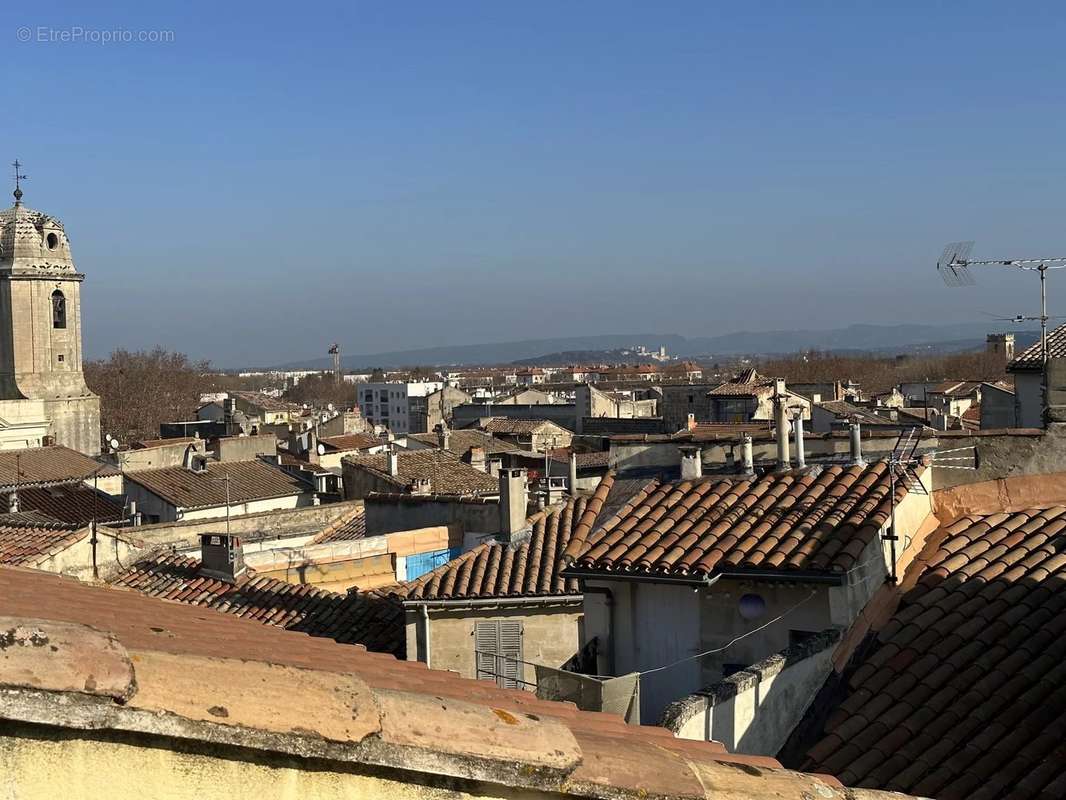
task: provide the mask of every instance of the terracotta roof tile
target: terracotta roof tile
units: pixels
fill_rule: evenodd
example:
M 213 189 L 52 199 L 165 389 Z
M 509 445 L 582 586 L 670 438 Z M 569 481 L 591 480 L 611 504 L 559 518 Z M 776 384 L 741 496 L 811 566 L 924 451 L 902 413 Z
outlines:
M 226 506 L 228 496 L 230 504 L 299 494 L 311 490 L 307 483 L 261 460 L 224 462 L 207 461 L 207 472 L 196 472 L 179 466 L 128 473 L 125 479 L 142 486 L 177 507 L 190 508 Z M 227 477 L 229 486 L 227 495 Z
M 382 445 L 388 442 L 376 436 L 365 433 L 354 433 L 327 437 L 323 437 L 318 441 L 330 450 L 360 450 Z
M 311 544 L 321 544 L 338 541 L 349 541 L 361 539 L 366 536 L 366 522 L 365 507 L 359 506 L 332 523 L 312 540 Z
M 966 517 L 941 528 L 931 541 L 941 538 L 913 589 L 907 593 L 891 621 L 879 632 L 876 647 L 857 666 L 849 679 L 849 694 L 831 715 L 822 739 L 808 751 L 805 769 L 828 771 L 853 784 L 943 798 L 1007 798 L 1060 796 L 1066 781 L 1066 757 L 1048 761 L 1066 733 L 1066 579 L 1066 507 Z M 888 730 L 870 749 L 843 750 L 841 740 L 858 741 L 876 725 Z M 1023 569 L 1011 576 L 1000 561 L 1012 555 L 1014 546 L 1024 551 Z
M 776 474 L 750 480 L 712 478 L 648 484 L 613 515 L 576 531 L 563 556 L 579 569 L 700 577 L 720 572 L 750 569 L 803 570 L 840 573 L 852 567 L 889 517 L 889 482 L 883 462 L 864 467 L 832 466 L 818 472 Z M 896 487 L 900 498 L 906 491 Z
M 134 590 L 146 595 L 198 606 L 204 606 L 271 625 L 331 639 L 344 643 L 359 643 L 376 652 L 388 652 L 402 657 L 405 650 L 403 611 L 396 602 L 376 593 L 354 593 L 343 595 L 307 585 L 298 585 L 272 578 L 259 576 L 251 569 L 232 584 L 201 575 L 199 560 L 172 554 L 143 559 L 112 581 L 112 586 Z
M 492 434 L 498 434 L 515 436 L 530 435 L 541 432 L 545 427 L 557 428 L 561 426 L 547 420 L 539 419 L 515 419 L 504 417 L 495 417 L 485 421 L 479 426 L 482 431 Z
M 0 564 L 17 566 L 21 565 L 32 566 L 51 554 L 59 552 L 85 537 L 88 533 L 85 529 L 61 523 L 38 512 L 30 512 L 0 514 Z
M 89 524 L 94 520 L 101 523 L 118 521 L 124 517 L 124 508 L 122 503 L 101 492 L 95 491 L 91 487 L 81 482 L 45 486 L 25 487 L 18 490 L 19 506 L 23 511 L 36 511 L 59 522 L 81 526 Z
M 570 499 L 561 507 L 534 515 L 527 521 L 532 529 L 528 539 L 510 544 L 493 541 L 484 543 L 413 581 L 401 585 L 395 593 L 409 600 L 497 598 L 502 597 L 523 597 L 580 594 L 578 580 L 563 578 L 561 557 L 579 521 L 593 503 L 602 503 L 613 485 L 613 476 L 607 476 L 600 484 L 592 498 L 579 497 Z
M 333 719 L 329 702 L 312 714 L 297 701 L 306 699 L 314 711 L 344 676 L 353 676 L 369 695 L 356 701 L 358 714 L 373 713 L 380 724 L 341 749 L 352 761 L 361 761 L 366 747 L 374 748 L 371 763 L 424 771 L 420 765 L 382 760 L 390 753 L 408 754 L 412 741 L 423 753 L 458 753 L 501 764 L 498 773 L 474 775 L 506 785 L 548 786 L 532 782 L 538 769 L 554 752 L 571 756 L 549 789 L 582 796 L 640 797 L 803 796 L 844 799 L 845 793 L 833 780 L 783 770 L 773 758 L 726 754 L 719 743 L 679 740 L 663 729 L 626 725 L 620 716 L 579 711 L 571 704 L 542 700 L 528 692 L 498 689 L 492 682 L 469 680 L 322 638 L 301 636 L 273 625 L 258 624 L 207 608 L 167 602 L 133 592 L 90 586 L 34 570 L 0 567 L 0 615 L 34 620 L 41 625 L 78 624 L 106 632 L 112 639 L 98 639 L 125 657 L 128 666 L 124 702 L 135 709 L 151 700 L 180 720 L 182 709 L 220 695 L 207 685 L 210 670 L 229 670 L 229 680 L 242 674 L 266 681 L 263 664 L 288 693 L 297 693 L 291 705 L 269 706 L 288 736 L 311 725 L 307 735 L 347 743 L 346 736 L 320 732 L 352 725 L 353 706 L 341 704 L 342 719 Z M 125 706 L 119 702 L 103 708 L 98 726 L 109 728 Z M 463 724 L 464 715 L 486 726 L 489 747 Z M 413 732 L 404 714 L 423 720 L 432 714 L 423 731 Z M 32 680 L 80 677 L 58 672 L 48 675 L 38 669 Z M 229 726 L 242 724 L 243 708 L 230 708 Z M 291 594 L 298 602 L 309 587 L 292 586 Z M 259 728 L 250 724 L 237 735 L 254 734 Z M 69 636 L 71 629 L 55 628 L 50 632 Z M 14 704 L 4 706 L 7 718 L 16 709 Z M 252 746 L 264 747 L 261 736 Z M 80 629 L 90 640 L 94 632 Z
M 68 448 L 60 446 L 11 450 L 0 450 L 0 489 L 7 488 L 15 485 L 59 483 L 90 478 L 95 470 L 100 477 L 120 475 L 119 470 Z
M 493 436 L 489 433 L 474 429 L 450 430 L 448 451 L 460 456 L 466 456 L 473 447 L 480 447 L 485 450 L 486 454 L 494 454 L 512 451 L 517 449 L 516 445 Z M 437 448 L 439 442 L 438 433 L 420 433 L 408 437 Z
M 430 478 L 433 493 L 442 494 L 499 494 L 499 483 L 497 479 L 468 465 L 450 452 L 437 450 L 398 452 L 398 475 L 390 476 L 388 472 L 388 453 L 357 456 L 348 456 L 343 459 L 344 464 L 369 471 L 378 478 L 389 482 L 401 488 L 405 488 L 418 478 Z
M 1024 370 L 1033 369 L 1040 369 L 1042 365 L 1041 356 L 1041 344 L 1039 340 L 1015 357 L 1007 369 L 1011 370 L 1020 369 Z M 1047 333 L 1047 358 L 1060 358 L 1066 356 L 1066 325 L 1062 325 Z

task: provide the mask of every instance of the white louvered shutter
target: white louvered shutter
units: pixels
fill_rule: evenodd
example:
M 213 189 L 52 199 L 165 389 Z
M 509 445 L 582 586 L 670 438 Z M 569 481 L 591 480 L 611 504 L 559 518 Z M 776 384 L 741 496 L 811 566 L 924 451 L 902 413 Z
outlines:
M 496 666 L 497 659 L 491 654 L 499 653 L 499 621 L 477 621 L 475 625 L 475 658 L 477 674 L 476 679 L 486 679 L 499 680 L 496 676 L 499 671 Z
M 503 677 L 499 679 L 499 684 L 505 688 L 518 688 L 518 682 L 522 675 L 522 623 L 518 621 L 499 621 L 499 632 L 500 648 L 497 652 L 506 657 L 500 659 L 500 671 Z

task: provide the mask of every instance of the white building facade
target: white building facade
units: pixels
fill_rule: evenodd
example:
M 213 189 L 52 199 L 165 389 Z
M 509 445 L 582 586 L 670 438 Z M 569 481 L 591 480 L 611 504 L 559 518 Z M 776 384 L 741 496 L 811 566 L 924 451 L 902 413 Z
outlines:
M 438 381 L 404 383 L 367 383 L 359 386 L 358 395 L 358 403 L 363 416 L 369 424 L 386 426 L 393 434 L 405 434 L 411 432 L 411 417 L 414 410 L 424 410 L 427 396 L 442 389 L 444 384 Z

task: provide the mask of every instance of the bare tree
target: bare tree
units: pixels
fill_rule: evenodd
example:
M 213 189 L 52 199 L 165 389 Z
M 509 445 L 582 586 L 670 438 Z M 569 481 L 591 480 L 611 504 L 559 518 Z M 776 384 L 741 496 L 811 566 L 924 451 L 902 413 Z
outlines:
M 116 436 L 121 442 L 158 437 L 160 423 L 193 419 L 202 393 L 212 388 L 208 362 L 193 362 L 184 354 L 157 347 L 150 351 L 115 350 L 107 360 L 88 361 L 83 367 L 89 388 L 101 397 L 101 431 Z

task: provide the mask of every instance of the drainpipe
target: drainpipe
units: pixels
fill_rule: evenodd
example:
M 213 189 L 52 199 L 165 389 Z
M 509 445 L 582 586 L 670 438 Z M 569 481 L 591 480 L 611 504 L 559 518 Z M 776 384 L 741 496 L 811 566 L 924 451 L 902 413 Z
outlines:
M 614 614 L 613 609 L 614 603 L 612 589 L 605 587 L 589 586 L 582 580 L 582 594 L 603 594 L 607 616 L 607 624 L 609 643 L 609 647 L 607 651 L 607 657 L 606 674 L 614 674 L 615 660 L 614 656 L 615 652 Z
M 802 412 L 801 410 L 797 415 L 794 421 L 794 429 L 796 456 L 796 465 L 797 469 L 804 469 L 806 465 L 805 461 L 804 440 L 804 434 Z
M 428 668 L 431 668 L 431 640 L 430 619 L 429 610 L 427 605 L 421 605 L 421 611 L 423 634 L 424 651 L 425 657 L 424 662 Z

